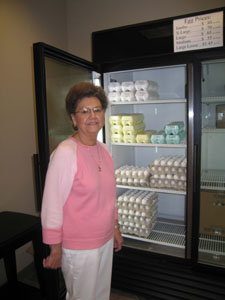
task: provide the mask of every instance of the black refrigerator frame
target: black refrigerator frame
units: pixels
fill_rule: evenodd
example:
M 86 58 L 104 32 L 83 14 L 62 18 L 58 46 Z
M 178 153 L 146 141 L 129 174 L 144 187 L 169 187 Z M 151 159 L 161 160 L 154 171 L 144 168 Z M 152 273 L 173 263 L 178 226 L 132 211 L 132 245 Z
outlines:
M 102 74 L 106 73 L 158 67 L 183 64 L 187 65 L 188 73 L 192 75 L 189 77 L 186 93 L 193 103 L 188 109 L 194 112 L 193 122 L 188 122 L 189 133 L 193 138 L 188 148 L 189 164 L 192 164 L 192 174 L 187 175 L 190 181 L 188 193 L 191 199 L 187 200 L 186 218 L 190 225 L 187 229 L 186 240 L 186 252 L 185 259 L 162 254 L 152 253 L 137 249 L 126 247 L 114 256 L 114 264 L 112 285 L 116 288 L 138 293 L 149 299 L 192 299 L 194 295 L 200 299 L 207 299 L 205 291 L 216 296 L 210 295 L 208 299 L 224 299 L 223 280 L 225 269 L 219 267 L 198 263 L 199 222 L 200 212 L 200 165 L 201 143 L 201 62 L 206 60 L 225 59 L 225 46 L 215 48 L 173 53 L 173 20 L 198 15 L 221 11 L 225 11 L 224 7 L 214 10 L 206 11 L 160 20 L 99 31 L 92 32 L 92 52 L 93 62 L 100 65 Z M 149 40 L 142 38 L 148 34 L 153 34 Z M 223 46 L 224 44 L 224 27 L 223 23 Z M 202 295 L 198 290 L 202 289 Z

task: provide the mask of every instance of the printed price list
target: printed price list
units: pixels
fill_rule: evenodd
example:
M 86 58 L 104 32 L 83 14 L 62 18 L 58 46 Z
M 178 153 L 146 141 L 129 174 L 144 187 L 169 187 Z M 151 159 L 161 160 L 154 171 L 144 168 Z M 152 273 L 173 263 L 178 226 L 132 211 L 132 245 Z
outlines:
M 174 20 L 173 24 L 174 44 L 174 52 L 190 51 L 192 50 L 219 47 L 223 46 L 223 11 L 220 12 L 202 15 L 186 18 Z

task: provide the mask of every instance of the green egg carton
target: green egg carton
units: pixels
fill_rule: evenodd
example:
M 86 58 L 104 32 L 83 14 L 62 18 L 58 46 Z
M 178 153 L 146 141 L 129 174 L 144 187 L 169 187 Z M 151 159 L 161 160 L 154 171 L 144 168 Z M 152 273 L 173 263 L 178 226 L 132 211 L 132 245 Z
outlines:
M 172 122 L 170 123 L 165 126 L 165 130 L 164 130 L 167 135 L 176 135 L 180 133 L 182 131 L 184 131 L 184 122 L 182 121 L 175 121 L 177 122 Z
M 164 131 L 161 131 L 156 134 L 153 134 L 151 137 L 151 143 L 154 144 L 165 144 L 166 142 L 166 135 Z

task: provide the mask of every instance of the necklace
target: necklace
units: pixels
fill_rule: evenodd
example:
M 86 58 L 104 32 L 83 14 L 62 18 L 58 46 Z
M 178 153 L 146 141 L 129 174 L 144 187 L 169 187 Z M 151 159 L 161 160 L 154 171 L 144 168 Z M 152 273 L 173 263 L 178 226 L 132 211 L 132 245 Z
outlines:
M 101 172 L 102 170 L 101 166 L 100 151 L 99 146 L 97 141 L 96 145 L 97 149 L 98 160 L 97 162 L 94 156 L 90 150 L 89 154 L 90 153 L 92 157 L 95 161 L 98 167 L 98 171 Z M 74 137 L 76 139 L 81 142 L 81 143 L 85 145 L 85 143 L 83 143 L 79 135 L 77 134 L 75 134 Z
M 98 143 L 96 144 L 97 150 L 98 160 L 97 162 L 93 154 L 92 153 L 91 151 L 90 153 L 92 157 L 95 161 L 98 167 L 98 171 L 101 172 L 102 171 L 101 164 L 101 160 L 100 151 Z

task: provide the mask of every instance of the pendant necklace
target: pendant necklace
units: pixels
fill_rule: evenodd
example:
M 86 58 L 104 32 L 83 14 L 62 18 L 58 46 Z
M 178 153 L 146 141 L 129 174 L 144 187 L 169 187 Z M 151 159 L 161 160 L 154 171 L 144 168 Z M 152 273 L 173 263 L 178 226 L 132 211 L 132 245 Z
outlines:
M 100 151 L 98 143 L 96 145 L 97 148 L 98 162 L 96 160 L 94 156 L 91 152 L 90 150 L 89 154 L 90 153 L 92 157 L 95 161 L 98 167 L 98 171 L 101 172 L 102 170 L 101 166 Z M 82 142 L 79 136 L 77 136 L 77 140 L 81 142 L 82 144 L 86 145 L 83 143 Z
M 98 161 L 98 163 L 96 160 L 93 154 L 90 152 L 92 157 L 95 161 L 98 167 L 98 171 L 101 172 L 102 170 L 101 166 L 100 151 L 98 143 L 96 146 L 97 147 Z
M 98 144 L 96 145 L 97 147 L 98 159 L 99 163 L 97 163 L 98 167 L 98 171 L 101 172 L 102 171 L 101 166 L 101 164 L 100 153 Z

